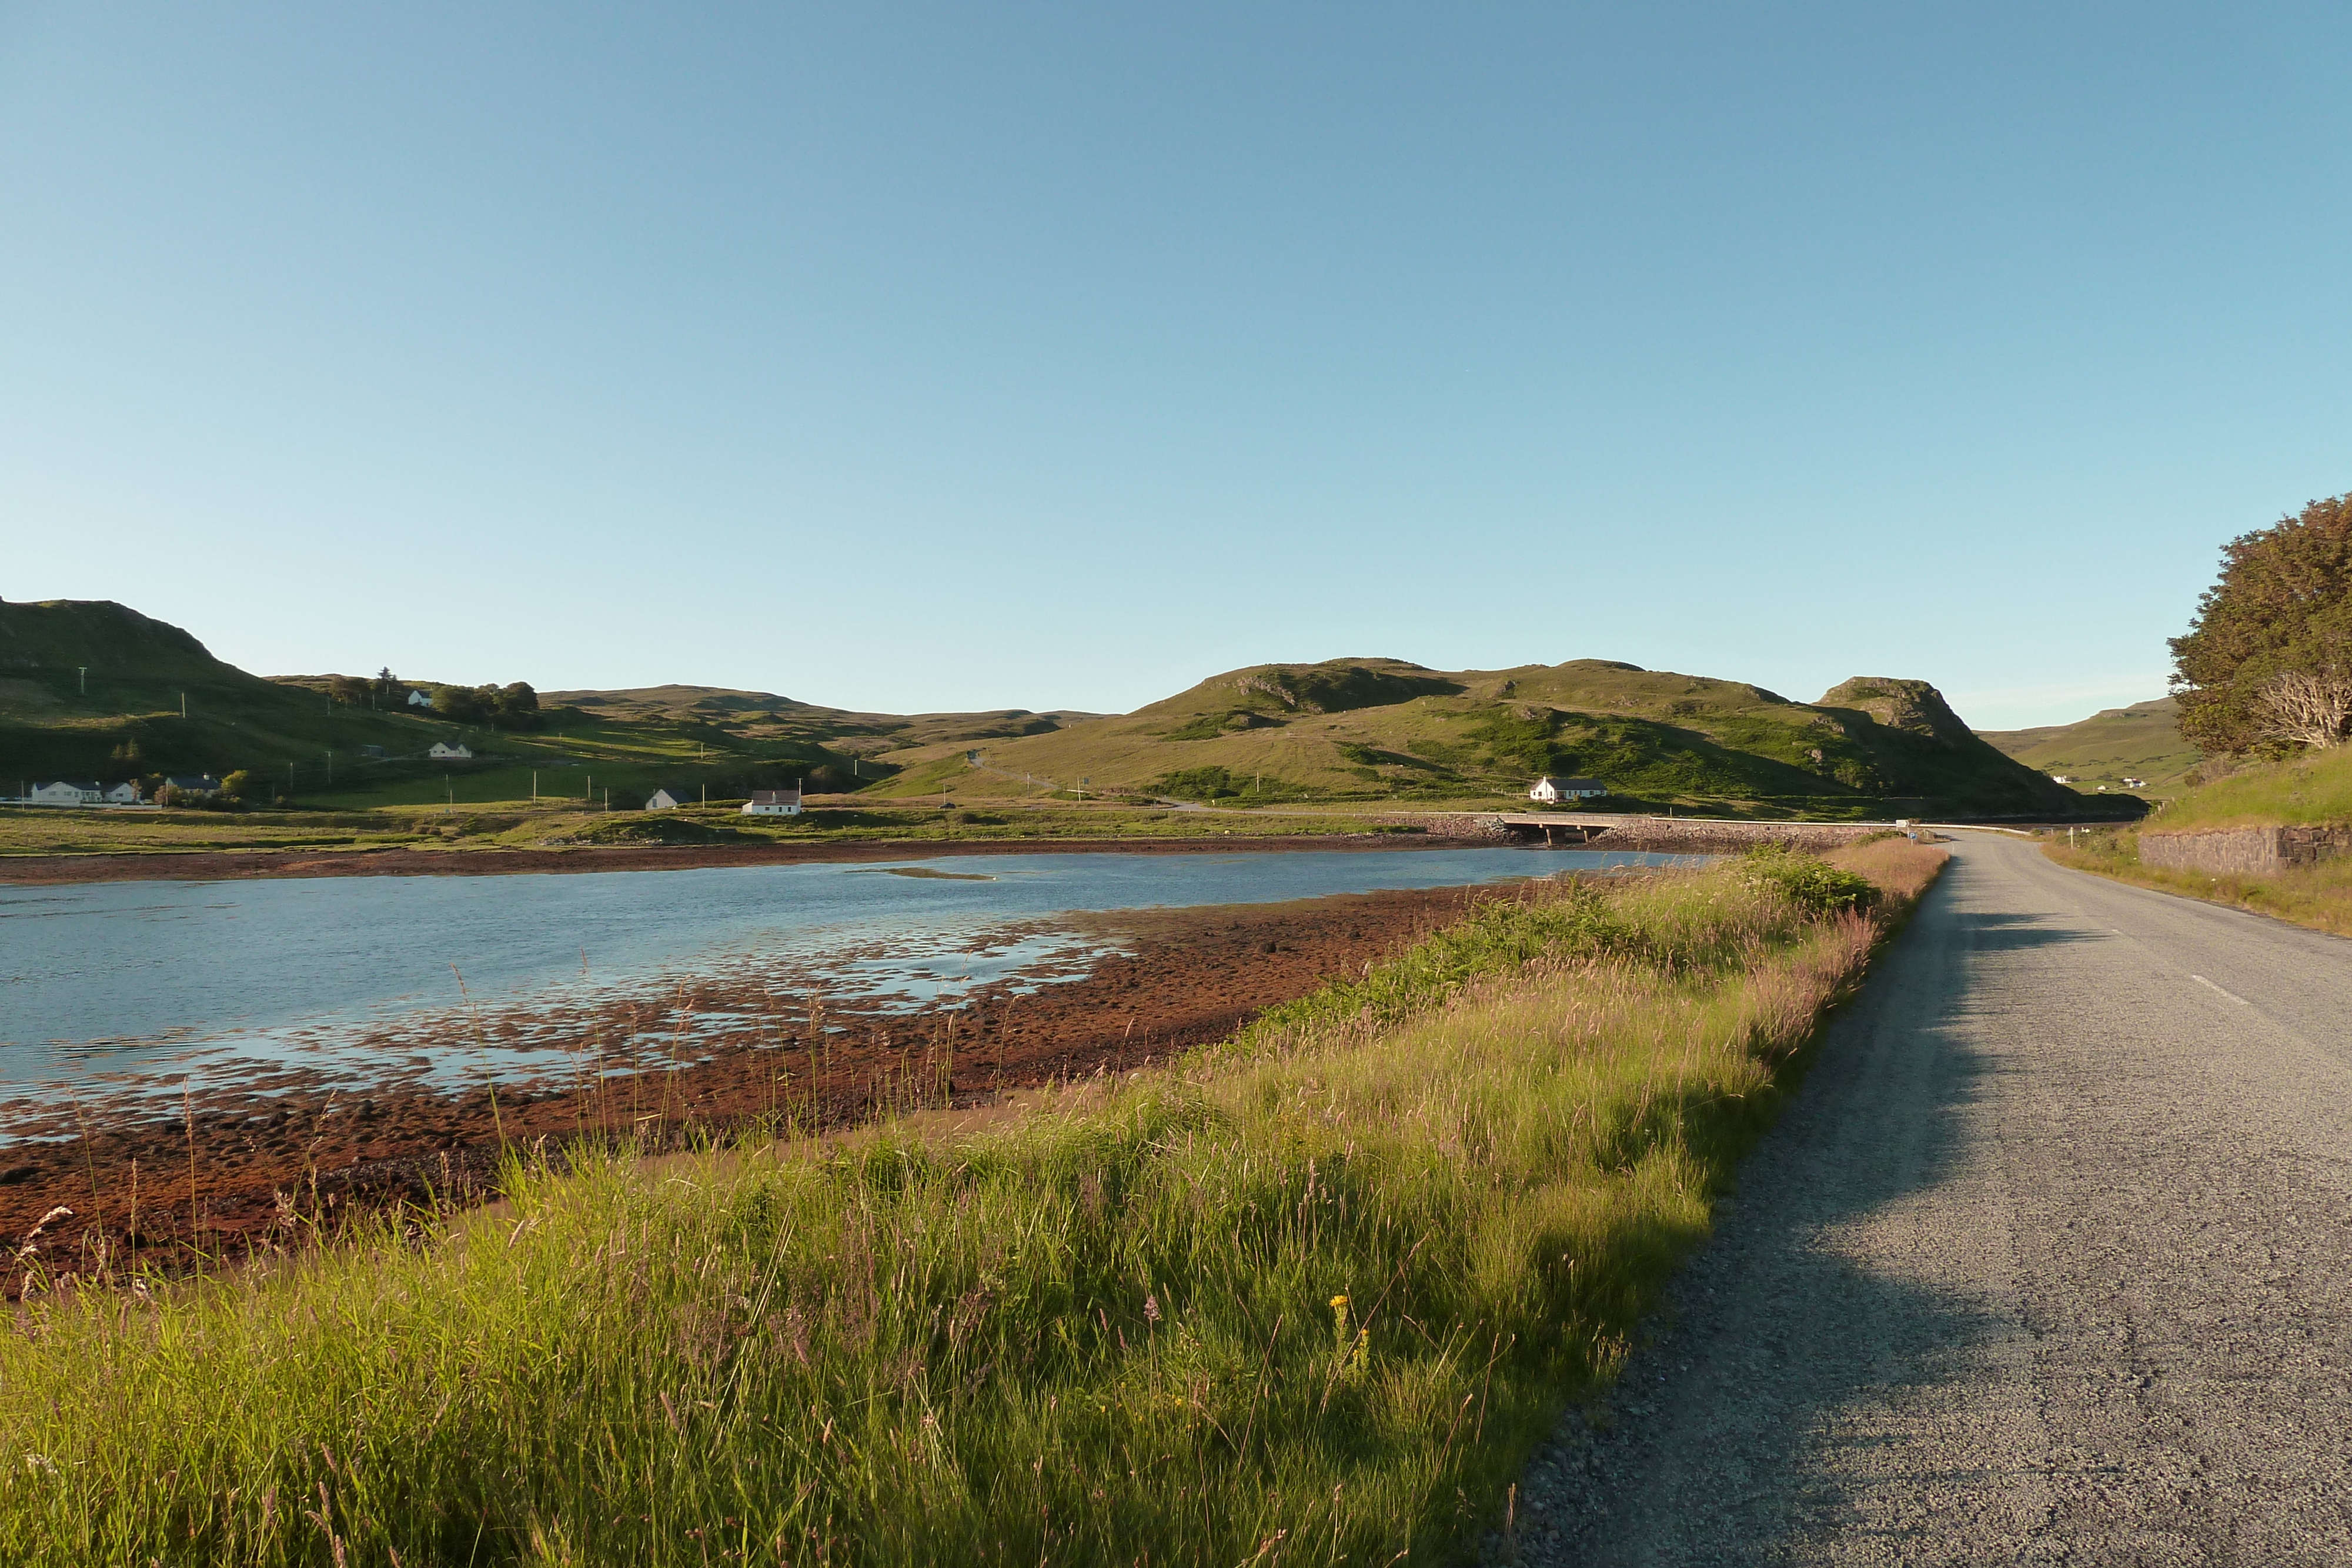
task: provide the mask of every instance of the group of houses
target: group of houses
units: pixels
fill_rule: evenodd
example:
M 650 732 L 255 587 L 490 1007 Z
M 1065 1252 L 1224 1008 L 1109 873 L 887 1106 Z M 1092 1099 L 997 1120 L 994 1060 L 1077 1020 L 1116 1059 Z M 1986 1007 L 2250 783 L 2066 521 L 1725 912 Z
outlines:
M 10 803 L 61 807 L 132 806 L 149 803 L 135 780 L 106 785 L 97 781 L 49 780 L 20 785 L 20 794 Z M 171 776 L 164 779 L 156 792 L 159 797 L 166 790 L 178 797 L 209 796 L 220 792 L 220 779 L 208 774 L 198 776 Z
M 795 816 L 802 812 L 802 790 L 798 786 L 789 790 L 754 790 L 740 810 L 740 815 Z M 698 797 L 684 788 L 663 787 L 656 789 L 648 799 L 645 809 L 648 810 L 672 810 L 695 802 Z

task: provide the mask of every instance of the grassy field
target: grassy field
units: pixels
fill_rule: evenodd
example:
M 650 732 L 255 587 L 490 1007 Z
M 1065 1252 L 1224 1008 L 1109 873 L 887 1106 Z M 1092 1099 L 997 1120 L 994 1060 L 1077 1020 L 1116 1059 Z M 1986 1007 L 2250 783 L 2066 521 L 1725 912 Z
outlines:
M 1231 672 L 1125 716 L 1095 719 L 1008 741 L 908 747 L 882 757 L 903 771 L 875 792 L 908 797 L 971 784 L 967 751 L 979 750 L 996 779 L 1152 793 L 1253 804 L 1345 800 L 1479 807 L 1524 802 L 1528 784 L 1542 772 L 1599 777 L 1614 791 L 1612 806 L 1718 814 L 1859 819 L 1937 812 L 2065 814 L 2096 807 L 1976 739 L 1923 682 L 1855 680 L 1805 706 L 1746 685 L 1591 660 L 1488 672 L 1436 672 L 1391 660 L 1345 660 L 1313 665 L 1268 665 Z
M 2101 712 L 2074 724 L 2003 732 L 1979 732 L 1983 739 L 2009 756 L 2042 772 L 2068 775 L 2086 790 L 2101 785 L 2120 792 L 2126 777 L 2147 779 L 2147 789 L 2137 792 L 2149 799 L 2168 798 L 2188 788 L 2187 776 L 2202 762 L 2201 753 L 2179 737 L 2177 727 L 2178 704 L 2167 697 Z
M 2138 885 L 2242 908 L 2341 936 L 2352 936 L 2352 858 L 2339 858 L 2313 866 L 2262 874 L 2210 873 L 2144 864 L 2139 857 L 2136 832 L 2103 831 L 2084 833 L 2070 841 L 2063 832 L 2044 840 L 2044 853 L 2060 863 Z
M 2171 831 L 2260 825 L 2298 825 L 2352 822 L 2352 747 L 2339 747 L 2325 752 L 2306 753 L 2280 761 L 2252 763 L 2171 800 L 2147 825 L 2153 831 Z
M 1822 1010 L 1858 978 L 1880 927 L 1842 903 L 1870 884 L 1787 856 L 1597 890 L 1551 884 L 1498 901 L 1360 981 L 1296 1003 L 1176 1069 L 1071 1085 L 1012 1120 L 966 1128 L 920 1118 L 825 1144 L 761 1142 L 679 1161 L 593 1160 L 565 1175 L 519 1164 L 495 1210 L 365 1222 L 320 1249 L 290 1212 L 287 1254 L 181 1285 L 109 1278 L 102 1258 L 18 1257 L 49 1284 L 0 1335 L 0 1557 L 13 1563 L 1382 1563 L 1445 1558 L 1495 1516 L 1505 1482 L 1560 1409 L 1610 1378 L 1665 1276 L 1706 1230 L 1711 1202 L 1777 1105 Z M 1886 840 L 1843 854 L 1900 903 L 1932 878 L 1940 852 Z
M 971 842 L 1200 838 L 1264 838 L 1402 831 L 1337 809 L 1281 815 L 1192 811 L 1097 802 L 981 801 L 947 810 L 904 801 L 869 801 L 855 796 L 819 800 L 797 819 L 746 818 L 729 806 L 659 812 L 589 810 L 574 800 L 476 800 L 462 794 L 456 805 L 381 806 L 363 810 L 145 812 L 0 807 L 0 858 L 67 854 L 160 854 L 254 850 L 327 853 L 404 847 L 423 850 L 562 850 L 609 845 L 758 845 L 800 843 L 907 843 L 911 850 Z
M 2260 874 L 2210 873 L 2149 865 L 2139 858 L 2139 832 L 2191 831 L 2263 826 L 2352 823 L 2352 747 L 2247 766 L 2188 791 L 2167 803 L 2137 831 L 2111 831 L 2053 836 L 2045 841 L 2045 853 L 2064 864 L 2142 885 L 2256 911 L 2318 929 L 2352 936 L 2352 857 L 2339 857 L 2313 866 Z

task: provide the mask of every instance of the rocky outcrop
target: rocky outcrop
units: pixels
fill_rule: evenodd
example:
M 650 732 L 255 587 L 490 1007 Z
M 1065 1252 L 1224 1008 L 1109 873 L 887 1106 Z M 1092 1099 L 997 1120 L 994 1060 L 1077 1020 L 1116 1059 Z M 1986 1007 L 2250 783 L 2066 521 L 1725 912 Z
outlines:
M 1853 677 L 1829 690 L 1813 706 L 1824 708 L 1847 708 L 1865 713 L 1881 725 L 1954 746 L 1974 736 L 1932 685 L 1921 680 L 1884 677 Z

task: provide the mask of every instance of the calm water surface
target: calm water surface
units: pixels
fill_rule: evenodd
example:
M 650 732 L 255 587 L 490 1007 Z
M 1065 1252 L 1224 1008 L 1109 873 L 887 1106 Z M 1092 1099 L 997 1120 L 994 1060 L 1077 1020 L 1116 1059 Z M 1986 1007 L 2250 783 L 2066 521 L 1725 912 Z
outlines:
M 1671 856 L 1482 848 L 1411 852 L 961 856 L 857 865 L 827 864 L 530 875 L 318 878 L 0 889 L 0 1095 L 93 1080 L 216 1078 L 248 1063 L 331 1049 L 338 1037 L 396 1030 L 404 1015 L 445 1021 L 457 1004 L 511 1010 L 603 997 L 658 994 L 695 977 L 776 965 L 856 994 L 921 1003 L 973 985 L 1034 975 L 1038 984 L 1082 973 L 1102 943 L 1080 933 L 1004 928 L 1059 913 L 1280 901 L 1336 894 L 1470 884 L 1561 872 L 1671 863 Z

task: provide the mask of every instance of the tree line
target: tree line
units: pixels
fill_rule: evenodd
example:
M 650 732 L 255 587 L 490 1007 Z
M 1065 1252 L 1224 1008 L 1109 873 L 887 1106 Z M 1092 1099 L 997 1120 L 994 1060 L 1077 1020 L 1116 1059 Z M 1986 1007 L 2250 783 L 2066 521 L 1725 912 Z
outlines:
M 517 682 L 505 685 L 489 684 L 475 686 L 434 684 L 430 687 L 433 711 L 436 716 L 460 723 L 485 724 L 494 728 L 528 729 L 541 725 L 539 695 L 529 683 Z M 397 677 L 387 664 L 373 679 L 335 674 L 328 678 L 329 695 L 340 705 L 404 710 L 413 685 Z

